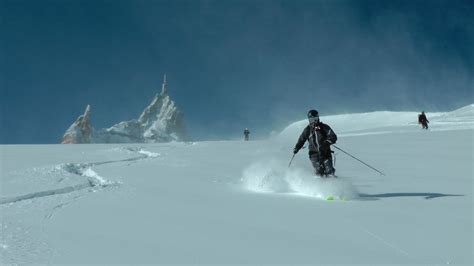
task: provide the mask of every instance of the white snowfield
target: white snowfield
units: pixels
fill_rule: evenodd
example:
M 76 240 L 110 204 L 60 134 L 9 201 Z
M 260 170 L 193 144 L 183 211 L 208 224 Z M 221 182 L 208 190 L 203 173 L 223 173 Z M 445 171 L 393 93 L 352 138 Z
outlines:
M 446 113 L 427 113 L 430 129 L 423 131 L 417 123 L 417 112 L 378 112 L 321 117 L 322 121 L 330 125 L 339 137 L 337 146 L 385 173 L 385 177 L 335 149 L 338 179 L 321 179 L 313 176 L 306 149 L 301 149 L 288 169 L 294 144 L 307 121 L 293 123 L 279 135 L 266 141 L 236 141 L 146 144 L 20 145 L 0 145 L 0 265 L 33 264 L 202 264 L 355 265 L 473 265 L 473 160 L 474 104 Z

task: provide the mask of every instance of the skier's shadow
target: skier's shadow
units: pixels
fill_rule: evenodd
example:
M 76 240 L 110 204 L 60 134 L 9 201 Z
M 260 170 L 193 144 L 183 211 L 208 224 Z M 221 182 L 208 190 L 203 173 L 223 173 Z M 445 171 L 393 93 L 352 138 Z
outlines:
M 359 195 L 360 199 L 365 200 L 378 200 L 381 198 L 402 197 L 423 197 L 426 199 L 432 199 L 442 197 L 464 196 L 465 195 L 456 194 L 452 194 L 432 193 L 392 193 L 372 194 L 368 194 L 360 193 Z

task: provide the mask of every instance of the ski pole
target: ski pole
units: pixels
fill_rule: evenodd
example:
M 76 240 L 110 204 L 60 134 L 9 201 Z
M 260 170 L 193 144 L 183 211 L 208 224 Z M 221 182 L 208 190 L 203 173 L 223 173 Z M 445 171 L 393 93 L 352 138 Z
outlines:
M 288 168 L 289 168 L 296 154 L 293 154 L 293 155 L 289 163 Z
M 354 159 L 355 159 L 363 164 L 376 171 L 382 175 L 384 176 L 386 175 L 382 172 L 371 166 L 359 159 L 350 154 L 336 146 L 337 145 L 331 145 L 335 148 L 339 150 L 348 155 Z

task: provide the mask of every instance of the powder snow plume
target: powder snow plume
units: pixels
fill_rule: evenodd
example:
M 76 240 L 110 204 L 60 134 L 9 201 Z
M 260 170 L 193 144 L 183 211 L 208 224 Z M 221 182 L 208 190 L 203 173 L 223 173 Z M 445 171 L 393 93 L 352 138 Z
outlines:
M 257 192 L 287 192 L 289 188 L 285 177 L 285 169 L 275 160 L 271 160 L 264 162 L 258 162 L 251 165 L 246 169 L 244 171 L 242 179 L 243 184 L 246 189 Z
M 349 200 L 358 198 L 359 193 L 353 184 L 349 181 L 343 178 L 320 178 L 315 176 L 311 171 L 304 169 L 289 169 L 285 168 L 284 163 L 274 160 L 263 161 L 254 163 L 244 170 L 241 180 L 245 189 L 256 192 L 265 193 L 290 193 L 310 197 L 325 199 L 329 198 Z

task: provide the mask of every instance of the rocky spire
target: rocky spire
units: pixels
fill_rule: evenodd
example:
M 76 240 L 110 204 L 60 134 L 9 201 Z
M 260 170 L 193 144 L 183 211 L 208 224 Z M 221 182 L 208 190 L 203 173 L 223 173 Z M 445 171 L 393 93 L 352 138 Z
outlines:
M 161 93 L 155 95 L 152 101 L 144 110 L 138 119 L 134 119 L 129 121 L 124 121 L 105 129 L 95 130 L 90 126 L 90 106 L 87 107 L 85 113 L 77 118 L 75 122 L 71 125 L 63 136 L 62 143 L 124 143 L 157 142 L 182 141 L 188 140 L 185 126 L 183 113 L 179 111 L 175 103 L 170 97 L 167 92 L 166 73 L 164 76 Z
M 184 118 L 182 113 L 178 109 L 174 102 L 167 93 L 166 73 L 164 77 L 161 94 L 155 96 L 150 105 L 145 108 L 138 120 L 143 130 L 143 137 L 146 142 L 162 142 L 175 140 L 176 141 L 183 141 L 187 139 L 186 132 L 184 125 Z
M 92 129 L 90 125 L 90 105 L 87 105 L 86 109 L 83 115 L 80 115 L 72 125 L 68 129 L 65 133 L 62 140 L 61 144 L 71 144 L 90 143 L 92 135 Z

